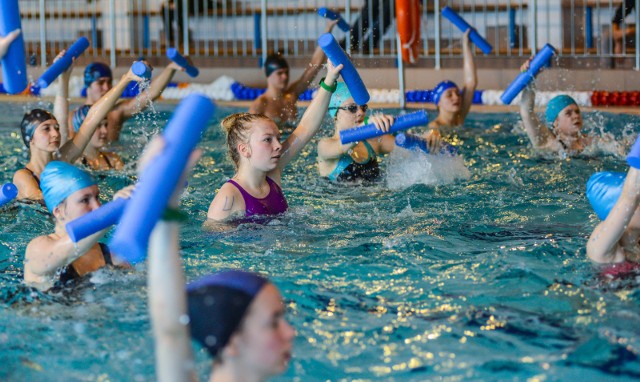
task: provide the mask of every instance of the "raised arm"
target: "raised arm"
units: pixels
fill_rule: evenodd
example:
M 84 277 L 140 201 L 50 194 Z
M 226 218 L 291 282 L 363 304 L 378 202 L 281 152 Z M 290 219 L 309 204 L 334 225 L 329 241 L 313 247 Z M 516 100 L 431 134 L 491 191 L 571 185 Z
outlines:
M 79 130 L 72 140 L 63 145 L 60 150 L 61 157 L 60 160 L 70 163 L 74 163 L 82 154 L 98 126 L 107 115 L 113 106 L 118 100 L 130 81 L 140 81 L 143 79 L 133 74 L 130 69 L 116 85 L 91 107 Z
M 292 83 L 289 87 L 288 92 L 295 94 L 296 99 L 308 88 L 321 69 L 326 57 L 323 50 L 318 46 L 314 52 L 310 63 L 299 79 Z M 338 21 L 334 20 L 328 22 L 324 33 L 330 33 Z
M 527 87 L 521 92 L 520 112 L 525 130 L 534 148 L 538 148 L 546 145 L 553 138 L 553 134 L 544 123 L 542 123 L 535 113 L 534 106 L 535 108 L 535 93 L 531 87 Z
M 58 78 L 58 83 L 59 87 L 54 100 L 54 104 L 53 113 L 59 125 L 59 129 L 61 137 L 61 147 L 69 140 L 69 84 L 70 75 L 73 67 L 73 63 L 69 68 L 62 73 Z M 64 50 L 58 54 L 56 60 L 60 58 L 66 51 Z
M 464 83 L 462 91 L 462 106 L 460 112 L 463 120 L 469 112 L 473 101 L 475 90 L 477 86 L 477 73 L 475 64 L 469 39 L 469 34 L 471 30 L 469 29 L 463 36 L 462 40 L 463 44 L 463 49 Z
M 315 97 L 304 113 L 298 126 L 287 139 L 283 144 L 282 155 L 278 167 L 280 171 L 292 160 L 309 141 L 312 137 L 319 129 L 326 113 L 332 93 L 320 86 Z M 323 80 L 327 86 L 334 86 L 339 73 L 342 68 L 342 64 L 335 67 L 329 63 L 327 77 Z
M 637 209 L 640 199 L 640 170 L 631 167 L 627 174 L 620 197 L 605 219 L 594 230 L 587 243 L 587 254 L 590 259 L 598 263 L 602 263 L 621 262 L 625 258 L 619 255 L 616 250 L 620 241 Z

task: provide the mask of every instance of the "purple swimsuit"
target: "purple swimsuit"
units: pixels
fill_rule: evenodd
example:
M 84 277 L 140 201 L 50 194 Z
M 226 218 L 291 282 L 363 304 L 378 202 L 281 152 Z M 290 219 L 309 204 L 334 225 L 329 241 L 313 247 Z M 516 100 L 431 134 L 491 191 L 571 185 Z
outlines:
M 246 208 L 246 217 L 257 215 L 271 215 L 283 213 L 288 209 L 288 205 L 283 193 L 279 185 L 268 177 L 266 179 L 269 185 L 269 193 L 265 198 L 259 199 L 251 195 L 241 187 L 238 183 L 231 179 L 227 181 L 234 185 L 242 193 Z

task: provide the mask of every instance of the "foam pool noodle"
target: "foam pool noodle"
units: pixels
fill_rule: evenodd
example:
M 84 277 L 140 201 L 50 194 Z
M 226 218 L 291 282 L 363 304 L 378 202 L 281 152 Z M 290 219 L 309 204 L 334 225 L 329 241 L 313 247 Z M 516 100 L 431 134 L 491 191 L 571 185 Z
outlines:
M 28 86 L 26 62 L 24 44 L 24 30 L 18 37 L 11 43 L 6 54 L 1 60 L 3 85 L 7 93 L 12 94 L 16 94 L 25 90 Z M 21 29 L 21 19 L 18 0 L 3 0 L 0 15 L 0 36 L 5 37 L 11 32 L 17 29 Z
M 7 184 L 3 184 L 0 188 L 0 207 L 3 206 L 8 203 L 15 199 L 18 193 L 18 190 L 16 186 L 12 183 L 5 183 Z
M 53 63 L 40 77 L 35 83 L 41 88 L 47 88 L 56 78 L 73 64 L 73 60 L 80 56 L 88 48 L 90 44 L 89 40 L 83 36 L 78 39 L 66 50 L 65 54 Z
M 137 61 L 132 64 L 131 69 L 133 73 L 134 74 L 139 77 L 143 78 L 145 80 L 149 80 L 151 77 L 152 70 L 147 64 L 142 61 Z
M 409 128 L 421 125 L 426 125 L 428 122 L 428 117 L 426 111 L 421 110 L 419 111 L 399 116 L 394 119 L 394 123 L 390 128 L 388 132 L 383 132 L 382 130 L 378 130 L 373 123 L 358 127 L 340 131 L 340 137 L 342 144 L 350 143 L 364 140 L 383 135 L 389 134 L 408 129 Z
M 481 49 L 484 54 L 489 54 L 492 50 L 492 46 L 472 27 L 457 13 L 446 5 L 441 12 L 442 16 L 446 18 L 454 24 L 458 29 L 464 33 L 468 30 L 471 29 L 469 36 L 470 40 L 477 46 Z
M 318 9 L 318 14 L 322 17 L 332 20 L 338 20 L 338 27 L 345 33 L 350 31 L 350 25 L 343 19 L 339 13 L 332 11 L 325 7 L 322 7 Z
M 549 44 L 546 44 L 534 57 L 530 63 L 528 70 L 519 74 L 510 84 L 500 97 L 501 101 L 506 105 L 509 105 L 518 94 L 535 78 L 542 68 L 547 65 L 551 58 L 555 53 L 555 48 Z
M 209 120 L 214 113 L 215 107 L 209 98 L 204 95 L 194 93 L 187 96 L 178 106 L 162 134 L 165 142 L 164 151 L 140 174 L 139 185 L 125 209 L 115 233 L 110 243 L 110 248 L 117 254 L 132 264 L 145 260 L 149 237 L 156 223 L 164 211 L 188 162 L 191 153 L 200 139 L 203 131 L 207 128 Z
M 199 74 L 199 69 L 188 62 L 186 58 L 179 53 L 177 49 L 173 48 L 169 48 L 166 53 L 168 58 L 183 68 L 184 68 L 186 73 L 191 77 L 197 77 Z
M 419 150 L 427 154 L 431 154 L 430 153 L 426 140 L 416 135 L 410 134 L 399 133 L 395 138 L 395 142 L 398 147 L 404 148 L 408 150 Z M 457 149 L 453 146 L 447 143 L 443 143 L 440 148 L 438 154 L 443 155 L 457 155 Z
M 76 243 L 85 238 L 117 223 L 120 219 L 129 200 L 120 198 L 105 204 L 100 207 L 66 224 L 65 228 L 72 241 Z
M 343 67 L 340 73 L 354 100 L 359 105 L 363 105 L 369 102 L 370 96 L 360 76 L 352 63 L 344 51 L 340 46 L 331 33 L 324 33 L 318 40 L 318 44 L 323 50 L 332 63 L 336 66 L 342 64 Z

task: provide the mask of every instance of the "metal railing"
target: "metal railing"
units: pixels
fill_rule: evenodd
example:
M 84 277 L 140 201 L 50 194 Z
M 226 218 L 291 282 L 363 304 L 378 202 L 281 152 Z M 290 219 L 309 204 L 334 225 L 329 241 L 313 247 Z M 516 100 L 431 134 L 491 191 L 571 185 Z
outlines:
M 366 61 L 396 57 L 395 1 L 387 0 L 263 0 L 21 0 L 22 26 L 31 65 L 48 65 L 56 53 L 82 35 L 89 37 L 92 42 L 90 53 L 92 57 L 116 64 L 119 58 L 163 56 L 167 47 L 176 46 L 193 57 L 264 57 L 268 52 L 281 51 L 288 57 L 307 57 L 315 48 L 315 41 L 326 27 L 326 22 L 315 13 L 320 6 L 340 11 L 345 19 L 355 28 L 347 35 L 335 27 L 334 34 L 338 40 L 357 40 L 356 44 L 345 44 L 353 56 Z M 463 33 L 441 16 L 441 9 L 448 4 L 478 30 L 495 47 L 487 58 L 525 57 L 534 53 L 547 42 L 558 48 L 560 57 L 572 59 L 619 59 L 631 62 L 636 70 L 640 70 L 640 32 L 638 28 L 618 40 L 614 35 L 613 16 L 622 0 L 422 0 L 421 23 L 421 57 L 439 69 L 447 58 L 459 58 L 461 54 L 460 38 Z M 640 24 L 640 0 L 635 0 L 635 9 L 620 25 L 620 31 L 632 31 L 631 26 Z M 359 28 L 367 22 L 380 26 L 377 30 Z

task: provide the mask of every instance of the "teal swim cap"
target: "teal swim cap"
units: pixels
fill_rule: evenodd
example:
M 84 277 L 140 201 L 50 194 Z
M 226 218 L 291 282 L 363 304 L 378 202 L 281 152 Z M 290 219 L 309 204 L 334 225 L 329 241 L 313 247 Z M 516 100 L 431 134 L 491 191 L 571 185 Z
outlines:
M 53 161 L 47 164 L 40 176 L 40 185 L 43 195 L 45 203 L 49 211 L 53 213 L 53 210 L 68 197 L 72 194 L 77 191 L 96 184 L 92 177 L 84 171 L 68 163 L 59 161 Z
M 565 95 L 560 95 L 551 99 L 548 103 L 546 110 L 546 119 L 547 123 L 551 126 L 555 121 L 559 113 L 566 107 L 573 104 L 577 105 L 576 101 L 572 97 Z
M 328 111 L 331 116 L 335 117 L 339 109 L 338 108 L 348 99 L 352 97 L 348 89 L 348 88 L 344 82 L 337 82 L 336 85 L 337 86 L 336 90 L 332 95 L 329 106 Z
M 72 120 L 73 127 L 75 132 L 78 132 L 82 124 L 86 118 L 91 107 L 91 105 L 82 105 L 74 114 Z
M 592 175 L 588 181 L 586 187 L 586 195 L 596 213 L 600 220 L 605 220 L 611 210 L 621 195 L 624 182 L 626 178 L 626 174 L 617 172 L 599 172 Z

